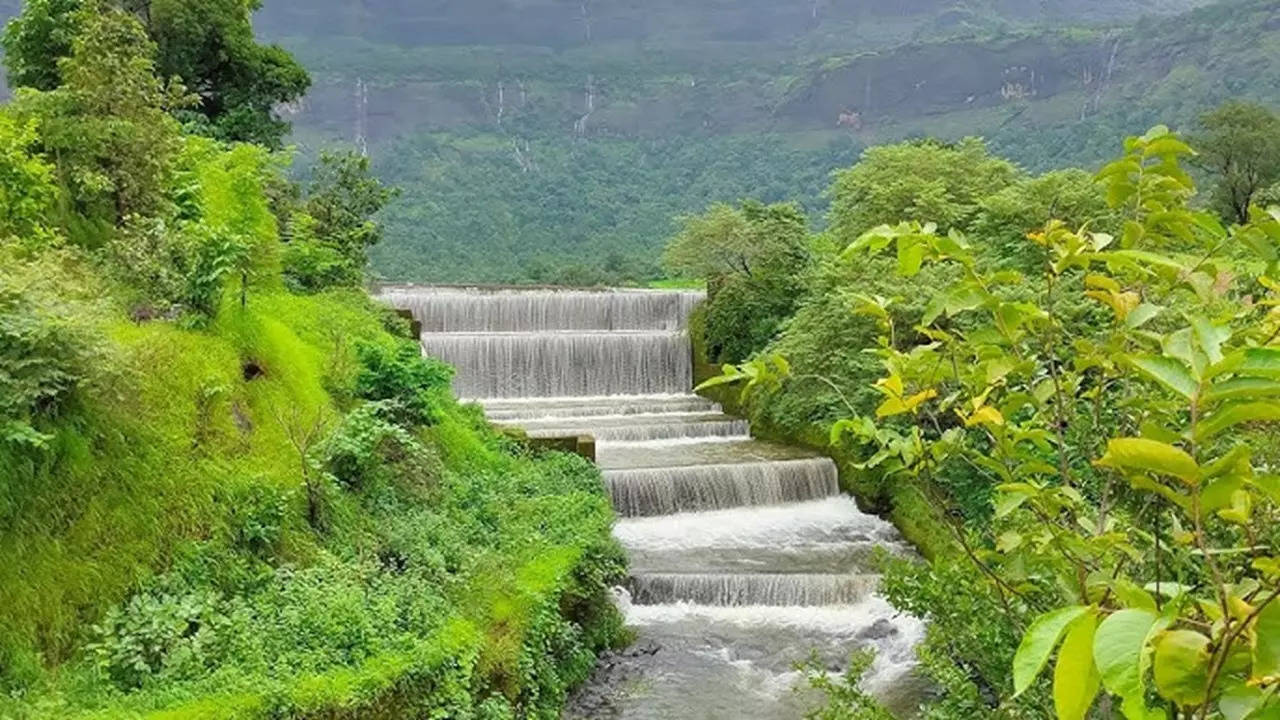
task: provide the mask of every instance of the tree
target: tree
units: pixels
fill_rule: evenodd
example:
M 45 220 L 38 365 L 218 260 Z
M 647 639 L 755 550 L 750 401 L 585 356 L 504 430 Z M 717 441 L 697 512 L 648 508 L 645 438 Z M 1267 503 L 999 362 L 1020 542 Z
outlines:
M 155 45 L 155 71 L 162 77 L 179 77 L 200 99 L 193 107 L 178 108 L 180 117 L 205 134 L 225 140 L 253 142 L 278 149 L 291 127 L 274 113 L 277 106 L 300 98 L 311 84 L 308 74 L 286 51 L 275 45 L 263 46 L 255 42 L 250 17 L 260 6 L 260 0 L 112 0 L 108 5 L 137 16 Z M 58 62 L 71 54 L 74 38 L 80 31 L 78 13 L 88 0 L 32 0 L 6 29 L 3 42 L 12 85 L 50 91 L 64 81 Z
M 304 208 L 315 221 L 313 232 L 318 240 L 339 251 L 354 268 L 362 269 L 367 265 L 367 250 L 381 241 L 383 228 L 372 218 L 400 193 L 398 189 L 388 187 L 372 175 L 369 158 L 353 151 L 341 152 L 326 152 L 322 153 L 309 185 Z
M 1074 227 L 1088 224 L 1100 231 L 1111 231 L 1116 224 L 1116 218 L 1098 191 L 1098 186 L 1090 174 L 1078 169 L 1067 169 L 1048 173 L 1038 177 L 1023 179 L 979 200 L 979 209 L 969 229 L 971 234 L 982 241 L 980 249 L 1012 267 L 1032 272 L 1043 259 L 1043 252 L 1025 241 L 1026 234 L 1040 228 L 1048 219 L 1057 218 Z
M 718 203 L 701 215 L 681 218 L 682 230 L 670 241 L 662 261 L 672 277 L 707 280 L 709 292 L 705 333 L 708 357 L 718 362 L 737 362 L 764 348 L 777 332 L 782 322 L 791 315 L 802 293 L 800 278 L 809 263 L 807 219 L 795 204 L 765 205 L 757 201 L 744 201 L 739 209 Z
M 191 101 L 180 84 L 158 80 L 154 62 L 155 47 L 135 17 L 94 0 L 75 13 L 80 31 L 73 41 L 71 55 L 58 61 L 63 84 L 48 92 L 28 89 L 19 92 L 17 116 L 39 120 L 41 141 L 47 156 L 54 159 L 59 178 L 69 188 L 72 201 L 81 215 L 107 218 L 114 224 L 121 224 L 132 215 L 154 215 L 167 204 L 174 161 L 182 146 L 181 131 L 169 111 L 186 106 Z
M 1193 143 L 1200 153 L 1197 163 L 1218 178 L 1211 197 L 1214 206 L 1226 220 L 1240 224 L 1248 223 L 1250 216 L 1250 208 L 1257 194 L 1280 180 L 1280 116 L 1264 106 L 1242 101 L 1229 101 L 1200 119 L 1201 132 Z
M 953 144 L 925 140 L 875 147 L 866 151 L 858 163 L 851 168 L 838 172 L 831 191 L 830 228 L 844 246 L 864 232 L 881 224 L 894 223 L 906 218 L 929 219 L 945 230 L 953 228 L 965 230 L 978 212 L 980 199 L 1007 187 L 1019 177 L 1018 169 L 1008 161 L 991 155 L 981 139 L 967 138 Z
M 55 89 L 62 82 L 57 60 L 71 56 L 74 38 L 77 32 L 75 16 L 81 5 L 81 0 L 27 0 L 20 15 L 9 22 L 0 41 L 4 51 L 9 83 L 13 86 L 33 88 L 46 91 Z
M 201 98 L 196 109 L 209 134 L 220 139 L 258 143 L 276 150 L 290 131 L 290 124 L 276 116 L 275 109 L 278 105 L 295 101 L 304 95 L 311 82 L 308 73 L 289 53 L 276 45 L 260 45 L 255 40 L 250 17 L 261 5 L 261 0 L 136 0 L 150 35 L 158 47 L 157 69 L 163 77 L 178 76 Z
M 968 467 L 991 479 L 995 512 L 974 548 L 964 532 L 956 535 L 1010 617 L 1033 616 L 1013 657 L 1000 709 L 1017 709 L 1025 692 L 1052 690 L 1053 711 L 1061 720 L 1085 720 L 1098 703 L 1100 716 L 1135 718 L 1274 718 L 1280 679 L 1280 480 L 1268 471 L 1276 457 L 1269 430 L 1279 421 L 1280 307 L 1280 212 L 1253 211 L 1248 224 L 1227 229 L 1210 213 L 1188 208 L 1195 187 L 1180 164 L 1193 151 L 1165 127 L 1126 141 L 1124 156 L 1098 173 L 1110 205 L 1125 221 L 1120 237 L 1053 220 L 1027 238 L 1048 251 L 1039 276 L 1033 279 L 986 261 L 961 234 L 916 222 L 881 226 L 864 234 L 843 253 L 847 262 L 891 252 L 905 277 L 932 263 L 956 266 L 958 281 L 929 290 L 929 309 L 913 334 L 900 333 L 879 298 L 861 297 L 859 310 L 878 320 L 883 332 L 873 349 L 883 366 L 875 408 L 848 407 L 849 415 L 832 428 L 831 441 L 866 455 L 857 468 L 878 472 L 890 481 L 930 488 L 953 467 Z M 748 388 L 776 388 L 788 380 L 789 362 L 763 356 L 705 384 L 747 383 Z M 1109 320 L 1089 326 L 1064 321 L 1070 303 L 1095 302 Z M 1052 682 L 1036 680 L 1057 652 Z

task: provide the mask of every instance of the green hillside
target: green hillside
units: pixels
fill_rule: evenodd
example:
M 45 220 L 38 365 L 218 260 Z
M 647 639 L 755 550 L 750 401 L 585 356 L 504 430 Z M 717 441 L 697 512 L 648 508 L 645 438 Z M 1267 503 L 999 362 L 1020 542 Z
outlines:
M 291 50 L 315 76 L 308 98 L 290 111 L 303 161 L 327 145 L 367 142 L 378 173 L 405 191 L 386 213 L 387 241 L 374 252 L 375 269 L 387 278 L 406 280 L 641 282 L 658 273 L 655 258 L 677 215 L 745 196 L 800 200 L 819 226 L 826 207 L 820 192 L 832 170 L 849 164 L 868 146 L 915 136 L 985 136 L 994 150 L 1035 171 L 1099 161 L 1114 137 L 1143 130 L 1157 121 L 1180 127 L 1228 96 L 1280 100 L 1280 8 L 1265 0 L 1228 0 L 1211 6 L 1196 0 L 1025 2 L 991 0 L 854 3 L 846 0 L 655 2 L 524 0 L 436 3 L 384 0 L 362 2 L 271 0 L 255 18 L 258 30 Z
M 660 3 L 641 12 L 626 3 L 479 3 L 421 6 L 373 2 L 358 6 L 277 2 L 264 9 L 258 25 L 293 51 L 316 74 L 316 85 L 296 117 L 296 138 L 304 152 L 327 143 L 366 138 L 379 171 L 406 191 L 386 215 L 388 241 L 374 252 L 375 268 L 390 278 L 427 280 L 619 282 L 656 275 L 656 257 L 676 215 L 744 196 L 799 199 L 819 224 L 826 205 L 820 193 L 831 170 L 850 164 L 866 146 L 913 136 L 983 136 L 1001 153 L 1034 170 L 1099 161 L 1114 137 L 1163 121 L 1181 126 L 1228 95 L 1280 99 L 1280 12 L 1271 1 L 1235 0 L 1199 9 L 1192 3 L 960 3 L 919 0 L 908 3 Z

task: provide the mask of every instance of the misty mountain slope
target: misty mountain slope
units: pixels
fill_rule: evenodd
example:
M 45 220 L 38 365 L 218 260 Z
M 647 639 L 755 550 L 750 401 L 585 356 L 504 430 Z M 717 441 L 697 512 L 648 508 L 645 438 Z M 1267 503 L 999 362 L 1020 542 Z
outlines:
M 651 276 L 674 216 L 742 197 L 800 201 L 820 223 L 830 171 L 854 161 L 865 146 L 918 136 L 984 135 L 996 150 L 1035 170 L 1095 162 L 1114 154 L 1121 138 L 1161 121 L 1180 126 L 1228 96 L 1280 101 L 1280 1 L 1228 0 L 1212 5 L 1196 0 L 904 0 L 895 3 L 822 0 L 268 0 L 255 21 L 261 33 L 291 49 L 314 74 L 313 91 L 292 113 L 302 168 L 322 145 L 367 145 L 379 172 L 406 191 L 385 214 L 386 240 L 373 254 L 377 270 L 394 279 L 438 281 L 618 281 Z
M 494 4 L 457 12 L 447 5 L 397 18 L 405 27 L 391 28 L 375 14 L 345 21 L 363 25 L 365 37 L 282 38 L 316 73 L 317 87 L 296 119 L 303 146 L 329 139 L 367 138 L 380 170 L 407 190 L 387 215 L 388 241 L 374 253 L 377 267 L 388 276 L 407 279 L 488 281 L 627 278 L 655 272 L 658 249 L 673 229 L 672 216 L 745 196 L 799 200 L 820 220 L 829 171 L 854 161 L 863 147 L 906 137 L 984 135 L 997 150 L 1036 170 L 1098 161 L 1114 153 L 1121 137 L 1162 121 L 1182 125 L 1227 96 L 1280 99 L 1280 5 L 1272 0 L 1234 0 L 1174 15 L 1133 17 L 1156 11 L 1186 10 L 1187 4 L 1091 3 L 947 3 L 922 0 L 855 13 L 853 3 L 821 3 L 817 20 L 803 28 L 801 3 L 660 3 L 622 27 L 610 23 L 638 7 L 624 3 L 593 4 L 591 42 L 586 41 L 580 3 L 519 2 L 521 12 L 548 9 L 541 21 L 516 30 Z M 400 44 L 411 27 L 431 27 L 470 14 L 485 15 L 470 29 L 497 43 L 532 38 L 543 45 L 462 45 L 475 37 L 446 37 L 436 43 Z M 263 28 L 275 28 L 281 13 L 304 10 L 279 2 L 263 16 Z M 754 35 L 744 32 L 735 11 L 768 19 Z M 348 31 L 335 21 L 330 33 Z

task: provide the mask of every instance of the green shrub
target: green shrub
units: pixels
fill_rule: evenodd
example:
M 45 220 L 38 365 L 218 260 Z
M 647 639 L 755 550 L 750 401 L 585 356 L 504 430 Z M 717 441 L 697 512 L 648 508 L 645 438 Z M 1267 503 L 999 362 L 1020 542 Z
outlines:
M 337 249 L 317 242 L 294 240 L 285 246 L 283 258 L 283 270 L 286 286 L 296 292 L 315 292 L 334 287 L 359 286 L 363 279 L 362 269 L 353 265 Z
M 91 357 L 92 344 L 70 318 L 47 306 L 41 307 L 33 297 L 6 282 L 6 278 L 0 273 L 0 443 L 42 447 L 52 438 L 37 429 L 41 419 L 56 415 L 86 378 Z
M 208 646 L 213 642 L 218 625 L 227 621 L 217 610 L 219 598 L 211 592 L 178 596 L 163 594 L 146 594 L 135 596 L 125 607 L 111 611 L 92 632 L 98 638 L 86 647 L 99 665 L 121 690 L 137 689 L 156 675 L 187 675 L 196 673 L 205 666 Z
M 356 394 L 362 398 L 373 401 L 393 401 L 397 404 L 390 409 L 397 422 L 406 425 L 432 425 L 440 421 L 442 410 L 452 402 L 451 385 L 454 372 L 452 367 L 434 358 L 424 357 L 417 343 L 401 342 L 390 348 L 369 343 L 360 343 L 355 347 L 361 366 L 356 377 Z
M 393 482 L 418 493 L 433 489 L 439 478 L 439 460 L 403 427 L 392 422 L 391 418 L 404 416 L 406 410 L 394 400 L 369 403 L 348 414 L 337 429 L 320 448 L 322 467 L 346 489 L 359 491 L 382 487 Z

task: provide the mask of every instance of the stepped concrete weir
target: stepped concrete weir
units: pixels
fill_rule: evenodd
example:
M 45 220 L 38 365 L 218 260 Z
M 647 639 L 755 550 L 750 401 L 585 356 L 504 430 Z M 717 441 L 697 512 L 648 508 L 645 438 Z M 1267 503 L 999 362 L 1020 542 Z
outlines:
M 614 534 L 630 556 L 631 578 L 616 594 L 640 648 L 611 657 L 571 702 L 565 717 L 587 720 L 799 720 L 817 701 L 793 665 L 814 655 L 828 668 L 842 668 L 856 649 L 873 649 L 877 658 L 864 684 L 893 707 L 897 698 L 914 696 L 914 647 L 924 632 L 918 620 L 901 615 L 877 595 L 872 558 L 878 549 L 907 552 L 895 529 L 841 494 L 833 461 L 803 450 L 754 440 L 747 422 L 724 414 L 717 404 L 692 394 L 693 370 L 686 320 L 703 297 L 700 293 L 633 290 L 602 291 L 388 287 L 380 296 L 421 323 L 423 351 L 456 365 L 458 396 L 482 404 L 491 422 L 543 439 L 594 437 L 596 459 L 619 517 Z

